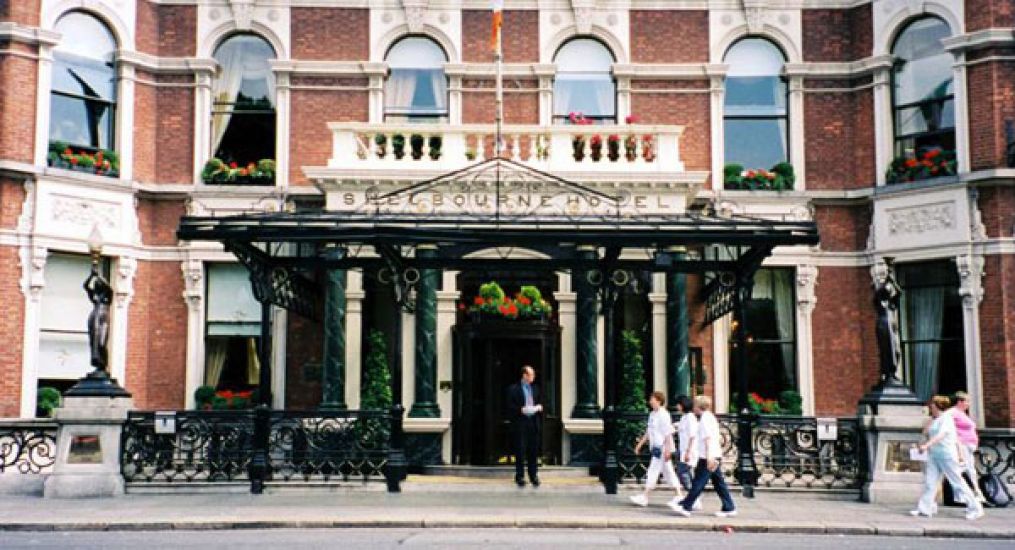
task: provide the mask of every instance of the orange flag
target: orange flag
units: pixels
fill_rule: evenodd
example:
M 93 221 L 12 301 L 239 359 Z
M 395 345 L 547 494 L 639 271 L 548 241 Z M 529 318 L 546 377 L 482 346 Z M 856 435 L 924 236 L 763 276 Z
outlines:
M 492 8 L 493 12 L 491 42 L 491 49 L 496 52 L 498 51 L 501 37 L 501 29 L 503 21 L 503 0 L 492 0 Z

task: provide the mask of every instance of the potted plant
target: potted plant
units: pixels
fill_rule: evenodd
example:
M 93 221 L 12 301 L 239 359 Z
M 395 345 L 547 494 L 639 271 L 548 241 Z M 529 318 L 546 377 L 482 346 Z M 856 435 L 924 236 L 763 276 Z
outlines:
M 475 147 L 470 146 L 466 148 L 465 154 L 468 161 L 474 161 L 477 157 L 477 153 Z
M 597 162 L 602 159 L 602 148 L 603 144 L 601 135 L 596 134 L 591 137 L 590 143 L 590 157 L 592 161 Z
M 620 156 L 620 137 L 616 134 L 610 134 L 607 139 L 607 143 L 608 157 L 611 162 L 616 162 Z
M 442 137 L 434 135 L 429 137 L 428 142 L 429 153 L 428 153 L 431 160 L 437 160 L 441 157 L 442 151 Z
M 892 161 L 887 172 L 886 179 L 889 184 L 912 182 L 931 178 L 956 175 L 957 163 L 955 152 L 938 148 L 934 148 L 925 151 L 916 157 L 899 156 Z
M 536 160 L 544 161 L 548 159 L 549 153 L 549 136 L 543 135 L 536 135 L 535 140 Z
M 655 158 L 654 144 L 653 135 L 645 134 L 642 138 L 642 155 L 643 159 L 647 162 L 653 162 Z
M 216 395 L 215 388 L 209 385 L 202 385 L 195 390 L 194 395 L 196 408 L 200 410 L 209 410 L 213 409 L 213 401 Z
M 55 388 L 47 386 L 38 388 L 37 397 L 36 417 L 48 418 L 52 417 L 55 409 L 59 407 L 61 403 L 61 393 Z
M 625 158 L 630 162 L 634 162 L 637 157 L 637 139 L 635 135 L 629 134 L 624 140 Z
M 397 160 L 401 160 L 405 154 L 405 136 L 402 134 L 396 134 L 392 137 L 391 142 L 394 155 Z
M 386 135 L 387 134 L 379 133 L 374 136 L 374 142 L 376 146 L 376 153 L 378 157 L 382 159 L 386 156 L 387 150 L 387 145 L 388 139 Z
M 579 162 L 583 160 L 585 155 L 585 146 L 586 140 L 584 134 L 577 134 L 572 137 L 573 156 L 575 160 Z M 573 112 L 569 114 L 569 120 L 573 125 L 580 126 L 592 125 L 592 121 L 588 119 L 581 113 Z
M 411 134 L 410 139 L 411 155 L 413 160 L 418 160 L 422 158 L 423 154 L 423 148 L 425 141 L 423 136 L 419 134 Z

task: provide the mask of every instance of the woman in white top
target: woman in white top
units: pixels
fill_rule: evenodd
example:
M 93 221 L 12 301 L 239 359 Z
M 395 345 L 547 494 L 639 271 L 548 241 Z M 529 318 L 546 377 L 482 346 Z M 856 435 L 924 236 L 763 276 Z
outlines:
M 976 520 L 984 515 L 983 509 L 972 490 L 963 482 L 961 475 L 959 444 L 954 420 L 949 412 L 950 402 L 949 397 L 938 395 L 933 397 L 928 406 L 933 418 L 926 430 L 927 441 L 919 445 L 919 450 L 928 454 L 924 475 L 925 487 L 916 509 L 909 512 L 914 516 L 932 517 L 937 511 L 936 496 L 942 477 L 947 478 L 956 494 L 966 503 L 966 520 Z
M 646 477 L 645 490 L 643 494 L 630 497 L 631 502 L 642 507 L 647 506 L 649 493 L 654 489 L 658 481 L 658 476 L 662 473 L 666 482 L 671 485 L 676 494 L 672 502 L 680 501 L 681 494 L 681 488 L 671 460 L 675 448 L 673 436 L 674 429 L 671 417 L 665 407 L 665 393 L 656 390 L 650 397 L 648 403 L 652 410 L 648 419 L 646 433 L 640 438 L 635 447 L 635 454 L 639 454 L 643 445 L 648 442 L 650 447 L 651 459 Z

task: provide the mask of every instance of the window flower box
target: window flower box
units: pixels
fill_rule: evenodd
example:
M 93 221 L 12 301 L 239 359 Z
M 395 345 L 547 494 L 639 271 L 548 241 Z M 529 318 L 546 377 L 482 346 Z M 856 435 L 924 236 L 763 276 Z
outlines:
M 795 173 L 791 164 L 783 162 L 775 165 L 770 170 L 760 169 L 744 169 L 740 164 L 726 164 L 724 168 L 724 187 L 728 190 L 772 190 L 777 191 L 792 190 L 795 182 Z
M 242 167 L 234 162 L 227 164 L 219 158 L 213 158 L 206 162 L 201 174 L 202 181 L 207 184 L 226 185 L 273 185 L 275 180 L 276 165 L 274 159 L 262 159 L 256 162 L 252 162 Z
M 119 174 L 119 160 L 117 152 L 111 150 L 76 147 L 63 142 L 55 141 L 49 143 L 49 151 L 47 157 L 47 165 L 51 167 L 116 178 Z
M 899 156 L 892 160 L 886 175 L 887 184 L 898 184 L 956 175 L 957 171 L 957 165 L 956 156 L 954 151 L 935 148 L 926 151 L 918 157 L 906 156 Z

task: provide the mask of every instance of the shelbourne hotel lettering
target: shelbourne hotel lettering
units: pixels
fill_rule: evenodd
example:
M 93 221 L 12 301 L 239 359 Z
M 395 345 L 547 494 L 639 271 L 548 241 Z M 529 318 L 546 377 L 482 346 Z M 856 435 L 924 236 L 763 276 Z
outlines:
M 368 198 L 383 195 L 369 192 L 346 192 L 341 194 L 341 209 L 355 209 L 365 206 L 384 209 L 433 211 L 474 209 L 481 211 L 494 208 L 495 203 L 503 211 L 552 214 L 557 211 L 592 210 L 613 210 L 618 206 L 622 211 L 647 212 L 674 212 L 680 210 L 678 197 L 661 194 L 636 194 L 624 193 L 617 196 L 617 203 L 605 197 L 592 194 L 587 195 L 565 192 L 556 193 L 520 192 L 504 191 L 499 195 L 495 192 L 452 192 L 434 190 L 387 197 L 380 200 Z

